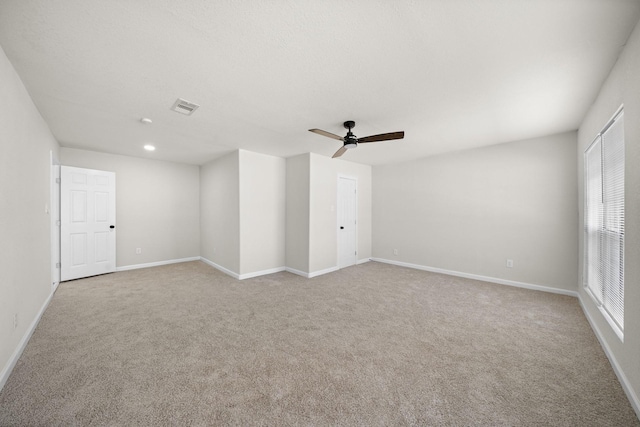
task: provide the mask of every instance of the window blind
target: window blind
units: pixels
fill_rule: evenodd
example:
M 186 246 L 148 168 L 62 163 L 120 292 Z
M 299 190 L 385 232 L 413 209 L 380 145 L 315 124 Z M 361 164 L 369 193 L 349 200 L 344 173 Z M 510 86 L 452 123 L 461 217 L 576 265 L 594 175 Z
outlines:
M 585 285 L 601 308 L 621 333 L 624 329 L 624 168 L 625 164 L 624 147 L 624 114 L 622 110 L 607 125 L 585 153 L 585 243 L 584 266 Z

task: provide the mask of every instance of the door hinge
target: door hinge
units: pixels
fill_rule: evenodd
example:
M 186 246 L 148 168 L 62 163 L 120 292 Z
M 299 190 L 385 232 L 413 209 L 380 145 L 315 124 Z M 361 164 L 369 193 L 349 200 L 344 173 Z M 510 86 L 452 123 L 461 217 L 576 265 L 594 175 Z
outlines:
M 57 184 L 60 184 L 61 181 L 60 178 L 56 178 L 55 181 Z
M 56 268 L 61 268 L 61 263 L 56 263 Z
M 357 251 L 356 252 L 355 250 L 354 255 L 357 255 Z
M 59 220 L 57 220 L 56 223 L 57 226 L 61 226 L 61 221 Z

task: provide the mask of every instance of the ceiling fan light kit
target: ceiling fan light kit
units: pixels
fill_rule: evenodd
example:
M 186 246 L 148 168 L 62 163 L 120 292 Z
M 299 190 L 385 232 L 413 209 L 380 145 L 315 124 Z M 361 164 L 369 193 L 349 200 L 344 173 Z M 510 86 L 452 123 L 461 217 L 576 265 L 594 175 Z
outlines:
M 309 129 L 309 131 L 323 136 L 338 140 L 343 141 L 343 146 L 332 156 L 333 158 L 340 157 L 348 149 L 356 148 L 359 143 L 365 143 L 400 139 L 404 138 L 404 131 L 381 134 L 358 138 L 351 131 L 355 126 L 355 121 L 344 121 L 343 125 L 348 131 L 346 137 L 341 137 L 335 134 L 319 129 Z

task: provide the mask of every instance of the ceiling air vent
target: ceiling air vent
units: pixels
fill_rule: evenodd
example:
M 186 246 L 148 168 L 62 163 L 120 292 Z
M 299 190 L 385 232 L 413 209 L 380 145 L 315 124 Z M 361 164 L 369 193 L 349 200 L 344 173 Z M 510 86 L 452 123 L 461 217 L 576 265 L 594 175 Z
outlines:
M 178 98 L 175 102 L 171 108 L 172 110 L 185 115 L 191 115 L 199 106 L 199 105 L 192 103 L 180 98 Z

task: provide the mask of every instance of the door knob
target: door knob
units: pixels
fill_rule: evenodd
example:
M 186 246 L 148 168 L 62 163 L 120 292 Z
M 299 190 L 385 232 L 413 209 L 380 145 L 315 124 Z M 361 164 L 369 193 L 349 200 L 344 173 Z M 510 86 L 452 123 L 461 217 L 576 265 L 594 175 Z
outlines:
M 344 229 L 344 226 L 340 226 L 340 229 Z
M 110 229 L 114 229 L 116 227 L 114 225 L 110 225 Z

